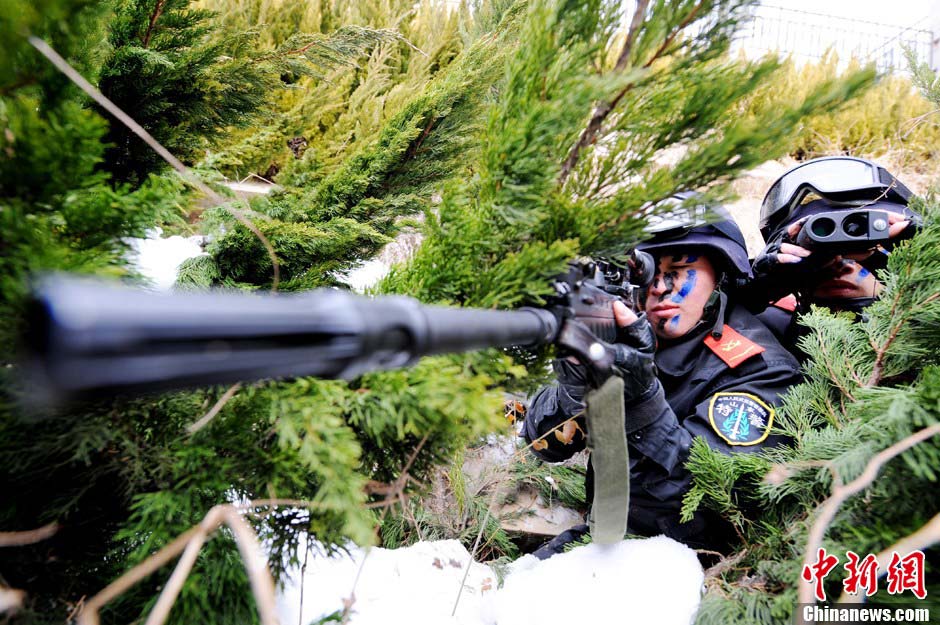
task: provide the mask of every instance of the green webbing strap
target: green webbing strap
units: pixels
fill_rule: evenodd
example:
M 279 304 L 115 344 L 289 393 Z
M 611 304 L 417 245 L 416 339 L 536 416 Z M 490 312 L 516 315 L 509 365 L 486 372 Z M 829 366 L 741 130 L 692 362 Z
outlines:
M 591 460 L 594 472 L 594 492 L 589 521 L 593 543 L 609 544 L 621 541 L 627 530 L 627 519 L 629 503 L 629 461 L 624 419 L 623 380 L 614 374 L 602 386 L 586 395 L 587 446 L 591 451 Z

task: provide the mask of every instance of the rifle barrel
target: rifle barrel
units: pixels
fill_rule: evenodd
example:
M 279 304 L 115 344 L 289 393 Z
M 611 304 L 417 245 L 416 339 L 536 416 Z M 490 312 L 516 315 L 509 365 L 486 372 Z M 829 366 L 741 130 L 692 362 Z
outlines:
M 186 292 L 165 294 L 109 285 L 87 279 L 53 276 L 40 281 L 31 303 L 27 368 L 33 386 L 44 394 L 44 403 L 122 393 L 143 393 L 188 387 L 272 378 L 308 376 L 351 379 L 369 371 L 407 366 L 426 355 L 468 351 L 487 347 L 534 346 L 551 342 L 558 333 L 558 320 L 550 311 L 532 308 L 510 311 L 426 306 L 411 298 L 399 296 L 366 297 L 334 289 L 322 289 L 302 294 L 264 295 L 235 292 Z

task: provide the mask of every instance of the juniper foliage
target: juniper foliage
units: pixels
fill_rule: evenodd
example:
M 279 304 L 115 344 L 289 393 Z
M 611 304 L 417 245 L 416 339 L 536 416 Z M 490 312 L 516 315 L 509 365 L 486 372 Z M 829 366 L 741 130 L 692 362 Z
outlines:
M 192 164 L 230 128 L 245 127 L 258 121 L 257 114 L 273 92 L 304 76 L 322 78 L 326 72 L 354 64 L 354 59 L 375 43 L 399 38 L 394 31 L 371 29 L 349 25 L 329 34 L 294 32 L 273 48 L 259 48 L 260 29 L 224 30 L 215 26 L 213 11 L 191 7 L 191 0 L 119 0 L 114 3 L 114 17 L 108 23 L 109 52 L 99 70 L 98 88 L 124 111 L 132 111 L 135 120 L 177 157 Z M 120 122 L 110 123 L 106 140 L 110 145 L 103 165 L 118 180 L 138 184 L 149 174 L 165 167 L 162 158 Z

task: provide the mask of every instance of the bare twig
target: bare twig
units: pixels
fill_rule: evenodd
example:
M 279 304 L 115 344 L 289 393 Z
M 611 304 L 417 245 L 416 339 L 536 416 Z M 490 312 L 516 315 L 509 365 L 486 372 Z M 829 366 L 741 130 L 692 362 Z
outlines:
M 182 551 L 183 555 L 147 620 L 147 625 L 158 625 L 164 622 L 205 540 L 224 523 L 232 531 L 242 559 L 258 609 L 262 625 L 277 625 L 274 583 L 256 535 L 252 529 L 244 520 L 235 506 L 225 504 L 213 507 L 198 526 L 192 528 L 178 537 L 171 543 L 126 573 L 87 602 L 78 617 L 80 625 L 98 625 L 100 608 L 170 561 Z
M 241 383 L 239 382 L 231 386 L 205 415 L 187 427 L 187 434 L 192 435 L 207 425 L 221 410 L 236 393 L 241 387 Z
M 451 616 L 455 615 L 469 572 L 479 548 L 482 536 L 490 517 L 492 508 L 495 506 L 497 497 L 500 491 L 498 487 L 494 487 L 477 535 L 467 563 L 458 593 L 453 607 Z M 536 443 L 562 429 L 565 425 L 579 417 L 581 412 L 563 421 L 524 447 L 517 450 L 513 454 L 510 460 L 518 459 Z M 505 478 L 505 472 L 508 472 L 508 465 L 502 469 L 504 473 L 503 479 L 496 479 L 497 484 Z
M 196 533 L 197 528 L 193 527 L 179 536 L 169 544 L 124 574 L 86 602 L 78 617 L 79 625 L 99 625 L 98 611 L 105 605 L 169 562 L 184 550 L 191 537 Z
M 909 127 L 900 138 L 902 141 L 906 139 L 908 135 L 912 132 L 930 116 L 940 112 L 940 109 L 935 109 L 906 121 L 904 125 L 909 125 Z
M 14 612 L 21 607 L 26 596 L 26 594 L 23 590 L 15 589 L 3 586 L 0 586 L 0 616 L 8 611 Z
M 705 579 L 706 583 L 711 579 L 719 577 L 727 571 L 732 569 L 746 557 L 748 550 L 744 549 L 729 557 L 724 557 L 718 562 L 705 571 Z M 706 550 L 695 550 L 699 553 L 707 553 L 721 555 L 720 553 Z
M 165 0 L 157 0 L 156 4 L 153 11 L 150 16 L 148 26 L 144 36 L 142 39 L 142 45 L 145 49 L 148 47 L 157 21 L 161 15 L 165 4 Z
M 927 523 L 915 532 L 901 539 L 894 544 L 877 554 L 876 559 L 878 563 L 879 576 L 886 573 L 893 553 L 909 553 L 916 550 L 922 550 L 940 542 L 940 514 L 937 514 Z M 837 602 L 842 603 L 862 603 L 866 597 L 862 592 L 852 595 L 844 591 Z
M 72 623 L 75 619 L 76 615 L 79 614 L 84 607 L 86 598 L 87 597 L 83 595 L 74 605 L 66 618 L 66 623 Z
M 155 151 L 186 180 L 204 194 L 223 207 L 256 236 L 265 248 L 272 262 L 273 270 L 272 290 L 276 290 L 279 284 L 280 270 L 276 254 L 270 242 L 242 211 L 236 208 L 226 201 L 195 175 L 163 146 L 146 130 L 93 86 L 62 57 L 44 41 L 31 35 L 28 39 L 32 45 L 91 98 L 125 125 Z
M 36 543 L 47 539 L 54 535 L 59 529 L 59 526 L 55 521 L 36 529 L 27 531 L 4 532 L 0 532 L 0 547 L 22 546 Z
M 868 486 L 874 481 L 883 465 L 893 458 L 920 443 L 940 433 L 940 424 L 934 424 L 915 433 L 901 440 L 880 452 L 871 459 L 859 477 L 845 485 L 834 487 L 831 496 L 819 506 L 817 517 L 810 530 L 804 553 L 803 566 L 810 566 L 813 558 L 821 546 L 826 530 L 831 523 L 842 503 Z M 814 602 L 813 587 L 809 584 L 800 584 L 797 603 L 810 604 Z
M 383 501 L 367 504 L 368 508 L 385 507 L 389 507 L 401 500 L 404 507 L 404 490 L 410 478 L 409 471 L 417 456 L 427 441 L 429 434 L 425 434 L 410 455 L 405 464 L 398 478 L 388 485 L 380 482 L 367 484 L 367 490 L 370 489 L 374 493 L 383 493 L 386 495 Z
M 453 607 L 451 617 L 455 616 L 460 599 L 476 554 L 479 547 L 482 536 L 490 517 L 492 507 L 495 505 L 497 496 L 499 492 L 499 488 L 494 488 L 483 518 L 466 566 L 464 572 L 455 602 Z
M 145 625 L 162 625 L 166 620 L 172 607 L 188 576 L 208 535 L 217 528 L 219 524 L 209 525 L 211 511 L 199 526 L 193 537 L 187 544 L 182 555 L 169 579 L 164 586 L 155 605 L 148 615 Z
M 363 554 L 363 558 L 358 568 L 349 597 L 343 600 L 342 624 L 347 623 L 351 615 L 352 609 L 356 600 L 355 590 L 358 585 L 360 578 L 366 562 L 372 551 L 372 547 L 366 547 Z
M 633 14 L 630 27 L 625 41 L 615 65 L 615 71 L 622 71 L 626 66 L 629 60 L 629 56 L 631 52 L 646 14 L 647 9 L 649 4 L 649 0 L 638 0 L 637 5 Z
M 304 560 L 300 572 L 300 589 L 299 598 L 298 621 L 297 625 L 303 625 L 303 615 L 304 593 L 304 580 L 308 561 L 308 557 L 310 553 L 309 536 L 305 540 Z

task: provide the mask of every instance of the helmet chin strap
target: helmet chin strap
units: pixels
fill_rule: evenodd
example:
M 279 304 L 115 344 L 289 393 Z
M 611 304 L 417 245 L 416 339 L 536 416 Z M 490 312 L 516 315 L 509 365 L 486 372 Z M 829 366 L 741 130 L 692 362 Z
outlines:
M 697 335 L 703 328 L 710 327 L 710 334 L 717 340 L 722 338 L 724 327 L 724 320 L 728 303 L 728 297 L 725 291 L 728 285 L 728 273 L 722 273 L 717 282 L 715 290 L 711 294 L 704 307 L 701 319 L 687 332 L 676 340 L 681 341 L 688 337 Z

